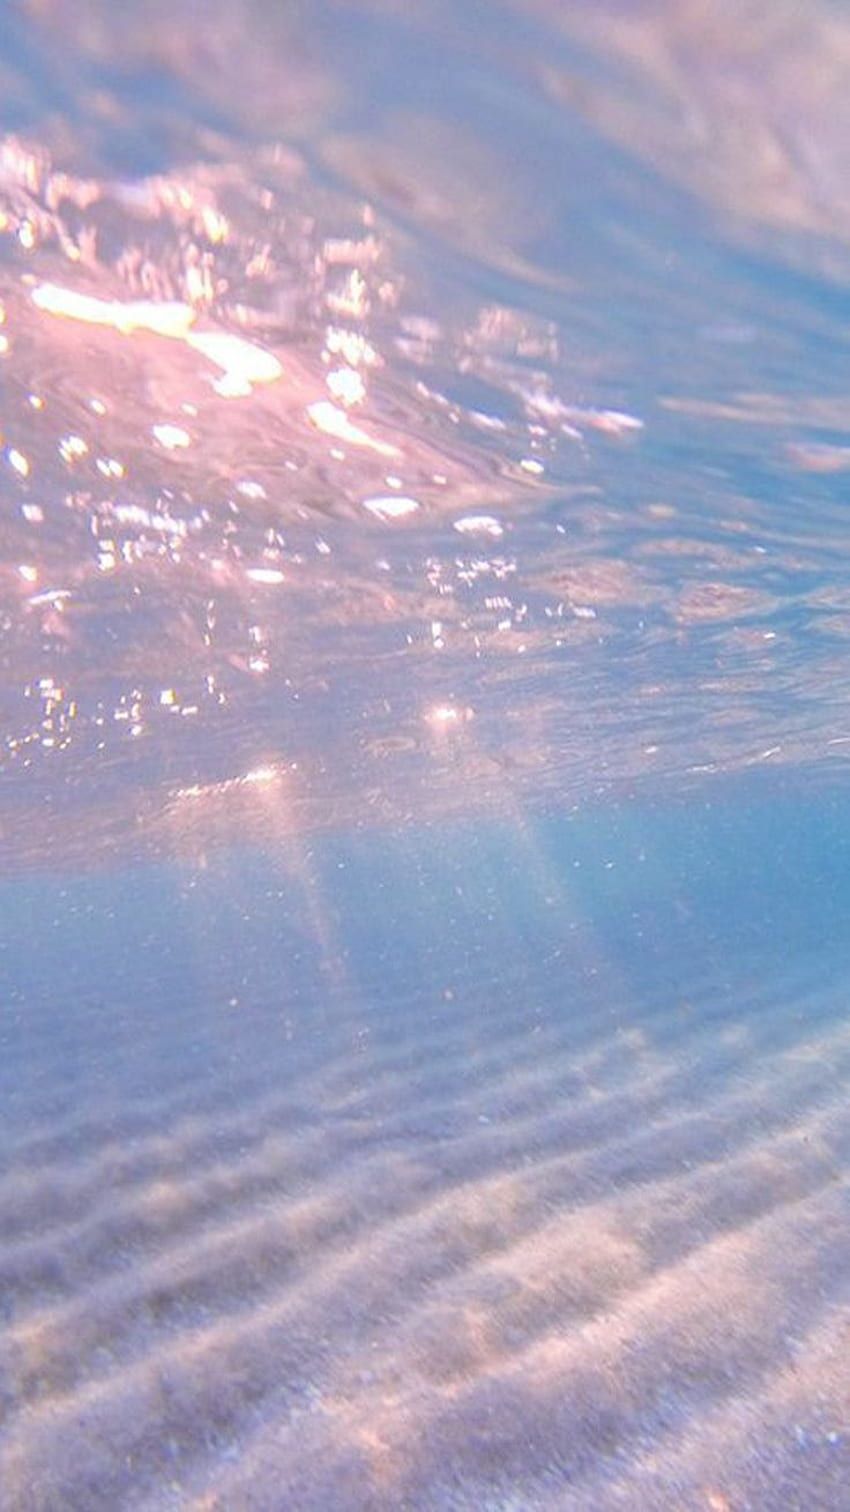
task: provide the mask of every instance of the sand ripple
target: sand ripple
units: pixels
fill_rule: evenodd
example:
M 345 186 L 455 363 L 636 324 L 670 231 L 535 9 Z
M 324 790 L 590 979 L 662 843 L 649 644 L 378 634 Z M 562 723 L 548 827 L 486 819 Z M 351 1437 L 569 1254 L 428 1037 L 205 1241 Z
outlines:
M 801 977 L 794 1015 L 766 989 L 747 1003 L 704 980 L 697 1008 L 665 995 L 612 1018 L 592 991 L 559 1016 L 536 1017 L 513 989 L 500 1006 L 469 1001 L 359 1008 L 342 999 L 324 1010 L 323 1032 L 270 1057 L 267 1028 L 240 1029 L 251 1054 L 238 1076 L 224 1068 L 202 1078 L 178 1072 L 143 1097 L 102 1089 L 81 1112 L 55 1102 L 37 1074 L 0 1182 L 0 1283 L 6 1325 L 1 1344 L 0 1507 L 6 1512 L 115 1508 L 531 1508 L 837 1506 L 850 1468 L 847 1280 L 850 1030 Z

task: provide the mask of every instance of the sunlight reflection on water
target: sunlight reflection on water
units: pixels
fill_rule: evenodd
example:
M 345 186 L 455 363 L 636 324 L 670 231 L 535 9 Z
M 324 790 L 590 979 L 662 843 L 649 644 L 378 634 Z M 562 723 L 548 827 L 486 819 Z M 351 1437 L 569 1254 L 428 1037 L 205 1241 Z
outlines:
M 18 0 L 0 46 L 0 794 L 3 1164 L 0 1174 L 0 1512 L 114 1508 L 571 1509 L 841 1505 L 848 1479 L 847 1254 L 846 801 L 850 617 L 845 480 L 848 463 L 846 117 L 850 24 L 841 5 L 682 0 L 429 4 L 191 0 Z

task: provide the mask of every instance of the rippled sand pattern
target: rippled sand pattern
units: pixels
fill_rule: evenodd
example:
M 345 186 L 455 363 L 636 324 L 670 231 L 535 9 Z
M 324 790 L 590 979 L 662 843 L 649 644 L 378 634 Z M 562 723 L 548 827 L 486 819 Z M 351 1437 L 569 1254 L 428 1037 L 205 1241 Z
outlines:
M 836 1512 L 850 1508 L 850 952 L 848 369 L 850 23 L 833 0 L 499 0 L 491 5 L 391 0 L 19 0 L 0 9 L 0 1495 L 0 1512 Z
M 385 1007 L 330 1004 L 289 1039 L 277 1021 L 226 1030 L 220 1073 L 200 1077 L 178 1056 L 153 1093 L 123 1097 L 119 1072 L 81 1107 L 63 1100 L 56 1052 L 46 1043 L 19 1108 L 21 1140 L 7 1155 L 0 1191 L 3 1413 L 0 1504 L 6 1512 L 115 1508 L 650 1508 L 839 1507 L 850 1472 L 847 1266 L 850 1028 L 835 1020 L 835 1004 L 800 967 L 788 995 L 767 983 L 744 993 L 707 979 L 688 999 L 663 981 L 650 1002 L 610 1004 L 591 977 L 565 984 L 562 1012 L 541 1009 L 518 973 L 495 1001 L 416 999 Z M 74 1064 L 72 1026 L 63 1057 Z

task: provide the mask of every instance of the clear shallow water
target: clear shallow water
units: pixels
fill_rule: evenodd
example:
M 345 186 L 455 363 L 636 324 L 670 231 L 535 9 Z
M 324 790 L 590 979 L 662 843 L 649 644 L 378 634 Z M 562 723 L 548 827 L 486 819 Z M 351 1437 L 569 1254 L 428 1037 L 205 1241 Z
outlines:
M 42 3 L 10 10 L 1 57 L 0 282 L 2 353 L 0 1103 L 0 1508 L 841 1508 L 848 1471 L 847 945 L 847 253 L 843 118 L 850 33 L 844 8 L 672 5 L 397 7 Z

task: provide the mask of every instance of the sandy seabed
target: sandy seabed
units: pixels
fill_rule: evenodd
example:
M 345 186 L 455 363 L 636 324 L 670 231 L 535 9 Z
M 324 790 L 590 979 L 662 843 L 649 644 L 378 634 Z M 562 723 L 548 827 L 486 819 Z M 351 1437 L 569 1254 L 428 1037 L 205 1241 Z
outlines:
M 707 976 L 683 995 L 670 980 L 637 1001 L 591 971 L 546 1003 L 521 965 L 486 999 L 470 990 L 367 1001 L 330 989 L 314 1020 L 225 1002 L 163 1006 L 147 1030 L 158 1059 L 133 1074 L 97 1014 L 80 1003 L 52 1032 L 34 1022 L 4 1062 L 6 1145 L 0 1189 L 0 1507 L 5 1512 L 98 1512 L 102 1509 L 435 1509 L 647 1509 L 844 1508 L 850 1481 L 850 1101 L 850 1027 L 816 963 L 772 980 L 756 963 L 732 985 Z

